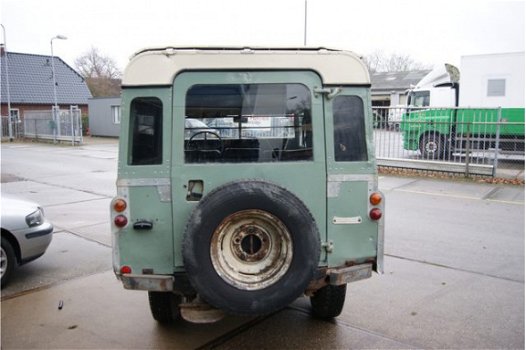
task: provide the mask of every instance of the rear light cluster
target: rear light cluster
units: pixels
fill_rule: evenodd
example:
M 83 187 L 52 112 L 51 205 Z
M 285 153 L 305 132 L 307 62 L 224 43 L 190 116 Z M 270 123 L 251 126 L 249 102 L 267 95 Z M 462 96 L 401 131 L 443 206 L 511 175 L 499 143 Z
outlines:
M 119 214 L 114 217 L 114 222 L 115 226 L 121 228 L 126 226 L 128 222 L 128 218 L 124 215 L 124 211 L 126 210 L 127 206 L 127 204 L 125 200 L 118 198 L 120 199 L 113 200 L 112 209 L 117 213 Z
M 374 207 L 370 210 L 369 215 L 370 219 L 376 221 L 382 218 L 382 212 L 381 208 L 377 207 L 382 204 L 383 198 L 382 194 L 378 192 L 375 192 L 370 195 L 369 200 L 370 204 Z
M 125 199 L 121 198 L 115 198 L 111 204 L 111 208 L 113 223 L 119 229 L 123 228 L 127 226 L 128 222 L 129 211 L 127 211 L 128 205 Z M 118 274 L 123 275 L 127 275 L 132 274 L 132 269 L 129 265 L 124 265 L 120 267 Z

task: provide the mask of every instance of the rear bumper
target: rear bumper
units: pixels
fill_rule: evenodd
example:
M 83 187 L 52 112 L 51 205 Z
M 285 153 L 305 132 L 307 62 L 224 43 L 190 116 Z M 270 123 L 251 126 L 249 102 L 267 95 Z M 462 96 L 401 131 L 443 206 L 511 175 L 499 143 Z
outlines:
M 163 292 L 174 291 L 174 277 L 166 275 L 143 275 L 126 274 L 118 276 L 118 277 L 122 282 L 125 289 L 136 290 L 158 291 Z
M 373 264 L 367 263 L 348 267 L 333 268 L 320 270 L 320 274 L 316 279 L 312 281 L 308 289 L 312 290 L 316 290 L 327 284 L 334 285 L 341 285 L 369 278 L 372 276 Z M 174 276 L 166 275 L 146 275 L 126 274 L 122 275 L 118 274 L 117 276 L 122 282 L 125 289 L 134 290 L 156 291 L 163 292 L 170 292 L 175 290 L 175 280 Z
M 372 276 L 372 264 L 363 264 L 359 265 L 340 268 L 330 269 L 327 271 L 328 279 L 330 285 L 341 285 L 369 278 Z

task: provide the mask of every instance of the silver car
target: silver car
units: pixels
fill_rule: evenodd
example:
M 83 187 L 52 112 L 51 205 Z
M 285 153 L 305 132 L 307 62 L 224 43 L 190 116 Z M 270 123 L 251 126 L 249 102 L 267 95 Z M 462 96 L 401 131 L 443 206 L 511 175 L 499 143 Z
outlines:
M 0 259 L 1 287 L 5 286 L 12 274 L 16 266 L 24 264 L 42 256 L 48 247 L 52 239 L 53 225 L 45 219 L 43 209 L 36 203 L 7 194 L 1 194 L 1 246 Z

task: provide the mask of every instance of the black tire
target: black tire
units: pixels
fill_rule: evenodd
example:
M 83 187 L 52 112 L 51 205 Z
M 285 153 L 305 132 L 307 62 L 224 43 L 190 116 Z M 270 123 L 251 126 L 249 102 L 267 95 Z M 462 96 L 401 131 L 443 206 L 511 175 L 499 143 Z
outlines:
M 185 267 L 191 283 L 200 296 L 207 302 L 217 308 L 232 314 L 247 315 L 266 314 L 280 309 L 288 305 L 303 293 L 311 280 L 318 265 L 320 254 L 320 241 L 318 229 L 312 215 L 300 199 L 282 187 L 259 180 L 248 180 L 224 185 L 211 192 L 199 203 L 190 216 L 183 239 L 183 255 Z
M 339 316 L 344 306 L 346 294 L 346 284 L 338 286 L 328 285 L 318 290 L 310 299 L 313 315 L 318 318 L 323 319 L 330 319 Z
M 169 323 L 180 319 L 180 313 L 179 306 L 182 301 L 182 297 L 174 294 L 170 292 L 159 292 L 149 291 L 148 296 L 150 308 L 153 318 L 157 321 L 161 323 Z
M 14 270 L 17 264 L 16 256 L 13 248 L 10 242 L 5 238 L 1 236 L 1 250 L 0 254 L 1 284 L 2 287 L 6 286 L 11 277 Z
M 442 135 L 434 132 L 425 133 L 421 138 L 420 143 L 420 150 L 421 154 L 424 159 L 445 159 L 447 154 L 447 147 L 445 139 Z

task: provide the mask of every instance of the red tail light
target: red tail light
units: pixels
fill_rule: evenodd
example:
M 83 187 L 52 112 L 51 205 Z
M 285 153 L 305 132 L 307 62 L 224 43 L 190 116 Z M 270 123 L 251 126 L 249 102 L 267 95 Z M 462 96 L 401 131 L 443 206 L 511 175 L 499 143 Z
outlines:
M 374 208 L 370 211 L 369 215 L 372 220 L 379 220 L 382 216 L 382 211 L 378 208 Z
M 131 267 L 127 266 L 122 266 L 120 270 L 121 274 L 131 274 L 132 272 L 132 271 Z
M 122 227 L 121 228 L 127 225 L 128 221 L 128 219 L 123 215 L 117 215 L 114 220 L 114 224 L 118 227 Z

